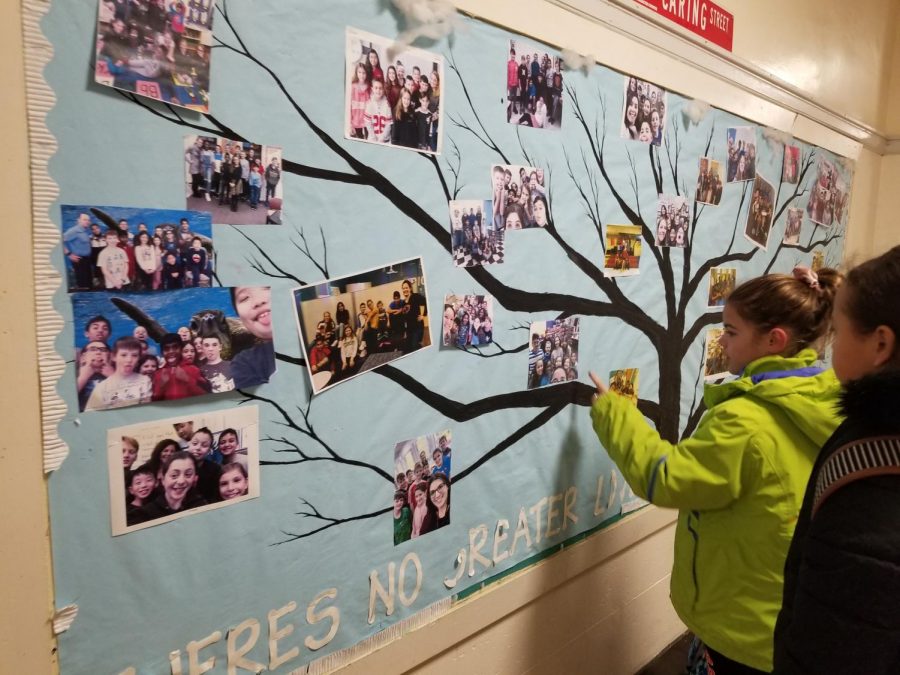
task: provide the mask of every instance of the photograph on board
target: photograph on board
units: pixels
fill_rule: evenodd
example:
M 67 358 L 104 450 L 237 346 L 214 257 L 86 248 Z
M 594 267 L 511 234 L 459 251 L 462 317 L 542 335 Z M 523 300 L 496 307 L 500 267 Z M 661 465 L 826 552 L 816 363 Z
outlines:
M 493 297 L 483 295 L 467 295 L 447 294 L 444 299 L 441 348 L 460 348 L 485 346 L 493 343 Z
M 561 57 L 544 47 L 517 38 L 509 40 L 508 49 L 506 93 L 507 109 L 506 113 L 507 123 L 536 128 L 557 130 L 561 128 L 564 92 L 563 83 L 563 75 L 564 63 Z
M 491 200 L 450 200 L 449 207 L 451 226 L 451 253 L 455 267 L 467 267 L 501 263 L 504 259 L 504 229 L 494 229 L 491 218 L 492 206 Z
M 767 250 L 767 242 L 773 221 L 774 211 L 775 189 L 761 174 L 757 174 L 754 180 L 751 200 L 744 232 L 746 238 L 764 250 Z
M 238 503 L 260 496 L 258 407 L 242 406 L 223 410 L 209 411 L 112 428 L 107 431 L 107 448 L 112 532 L 114 536 L 175 520 L 185 516 Z
M 214 136 L 189 135 L 184 137 L 183 159 L 186 208 L 207 211 L 214 223 L 238 225 L 253 224 L 280 224 L 283 199 L 282 163 L 282 148 L 232 140 Z
M 75 363 L 79 410 L 104 410 L 158 401 L 177 400 L 197 396 L 222 393 L 266 383 L 276 368 L 270 312 L 270 289 L 265 287 L 184 289 L 164 294 L 111 293 L 103 292 L 72 294 L 75 335 Z
M 171 2 L 160 0 L 99 0 L 94 73 L 95 82 L 156 100 L 205 113 L 209 109 L 210 62 L 214 0 L 175 0 Z
M 577 379 L 579 335 L 579 320 L 576 316 L 563 319 L 533 322 L 529 331 L 532 349 L 529 353 L 527 388 L 533 389 Z
M 626 75 L 622 77 L 624 91 L 622 121 L 620 132 L 621 138 L 661 146 L 666 125 L 667 91 L 654 84 Z
M 751 180 L 756 176 L 756 128 L 751 126 L 744 126 L 740 127 L 729 127 L 726 132 L 727 152 L 727 182 L 730 183 Z
M 353 140 L 404 148 L 426 153 L 439 154 L 442 148 L 442 113 L 444 73 L 444 58 L 436 53 L 408 47 L 390 57 L 388 55 L 394 40 L 347 27 L 346 32 L 345 138 Z
M 605 248 L 603 272 L 607 276 L 631 276 L 639 274 L 639 266 L 642 244 L 641 227 L 636 225 L 607 225 L 605 235 Z
M 803 209 L 796 207 L 789 207 L 787 210 L 785 229 L 783 237 L 783 244 L 790 246 L 795 246 L 799 244 L 803 215 Z
M 152 291 L 191 287 L 208 287 L 213 284 L 215 263 L 210 215 L 204 212 L 110 206 L 78 205 L 61 205 L 62 250 L 65 260 L 68 292 L 103 291 Z
M 721 310 L 724 306 L 727 298 L 734 289 L 736 285 L 736 268 L 727 268 L 713 267 L 710 271 L 709 280 L 708 299 L 707 308 Z
M 849 206 L 849 188 L 847 183 L 840 172 L 836 172 L 834 188 L 833 207 L 834 218 L 833 225 L 845 225 Z
M 799 178 L 801 155 L 801 150 L 799 146 L 789 145 L 784 145 L 784 152 L 782 182 L 793 184 L 798 183 Z
M 688 230 L 690 222 L 690 205 L 685 197 L 678 195 L 672 195 L 660 194 L 656 214 L 656 245 L 660 247 L 672 247 L 683 248 L 688 240 Z
M 492 217 L 494 229 L 516 230 L 547 226 L 550 220 L 550 210 L 546 195 L 545 172 L 542 168 L 513 165 L 493 165 L 491 169 L 492 203 Z
M 293 289 L 297 327 L 314 395 L 379 366 L 386 364 L 431 345 L 424 271 L 421 259 L 415 258 L 358 273 Z
M 609 385 L 609 390 L 629 399 L 636 405 L 638 401 L 639 369 L 634 368 L 623 369 L 610 371 L 608 379 Z
M 452 438 L 450 429 L 397 443 L 394 448 L 394 463 L 395 485 L 393 505 L 394 546 L 413 539 L 450 524 L 451 444 Z
M 811 221 L 820 226 L 830 227 L 834 219 L 834 205 L 835 187 L 837 172 L 833 162 L 820 155 L 816 167 L 816 174 L 811 188 L 806 210 Z
M 722 379 L 730 375 L 727 365 L 727 358 L 720 340 L 724 332 L 721 327 L 707 329 L 705 340 L 704 378 L 707 382 Z
M 699 203 L 717 206 L 721 200 L 724 180 L 723 179 L 723 168 L 720 162 L 708 157 L 701 157 L 699 161 L 699 171 L 695 199 Z

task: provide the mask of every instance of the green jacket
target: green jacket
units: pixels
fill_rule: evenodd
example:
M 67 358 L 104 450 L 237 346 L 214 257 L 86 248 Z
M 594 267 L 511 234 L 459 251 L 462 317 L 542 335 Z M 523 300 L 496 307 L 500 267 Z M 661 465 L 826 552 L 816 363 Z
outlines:
M 737 381 L 705 387 L 704 400 L 708 410 L 692 436 L 675 445 L 662 440 L 629 400 L 611 393 L 600 397 L 590 410 L 596 434 L 636 494 L 658 506 L 679 509 L 671 590 L 672 603 L 683 622 L 706 644 L 733 660 L 767 672 L 772 670 L 774 624 L 781 606 L 784 562 L 816 454 L 841 421 L 836 410 L 840 388 L 833 371 L 805 372 L 816 360 L 816 351 L 807 348 L 792 358 L 767 357 L 751 362 Z M 763 372 L 771 378 L 759 380 Z

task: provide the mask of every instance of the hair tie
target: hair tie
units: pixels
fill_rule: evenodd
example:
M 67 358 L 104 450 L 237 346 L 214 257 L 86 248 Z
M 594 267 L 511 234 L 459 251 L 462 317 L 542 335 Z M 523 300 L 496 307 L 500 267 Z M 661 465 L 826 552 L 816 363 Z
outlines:
M 802 265 L 798 265 L 793 268 L 792 273 L 794 278 L 804 282 L 812 289 L 817 290 L 821 290 L 817 273 L 810 268 Z

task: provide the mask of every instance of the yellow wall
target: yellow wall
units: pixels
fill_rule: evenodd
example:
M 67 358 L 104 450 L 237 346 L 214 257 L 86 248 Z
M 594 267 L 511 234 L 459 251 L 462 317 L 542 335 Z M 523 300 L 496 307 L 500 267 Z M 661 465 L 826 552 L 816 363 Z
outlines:
M 650 508 L 498 584 L 452 610 L 448 615 L 344 669 L 346 673 L 406 672 L 450 673 L 483 670 L 499 673 L 580 672 L 630 673 L 649 660 L 682 630 L 666 599 L 672 535 L 672 514 Z M 51 585 L 45 487 L 41 472 L 32 270 L 31 265 L 27 139 L 18 2 L 0 2 L 0 90 L 4 93 L 0 119 L 8 145 L 0 157 L 0 195 L 6 207 L 6 250 L 23 254 L 6 256 L 0 275 L 0 311 L 6 319 L 0 333 L 0 353 L 6 354 L 0 397 L 4 433 L 0 445 L 0 475 L 5 479 L 0 495 L 0 578 L 4 579 L 0 618 L 0 673 L 50 674 L 56 667 L 49 625 Z M 900 136 L 900 50 L 897 44 L 897 4 L 889 0 L 863 0 L 851 8 L 838 0 L 757 0 L 753 2 L 719 1 L 736 15 L 735 55 L 775 74 L 829 108 L 892 136 Z M 847 250 L 859 258 L 900 242 L 900 229 L 894 224 L 900 209 L 900 156 L 882 157 L 802 118 L 797 118 L 738 87 L 729 87 L 683 63 L 652 57 L 639 61 L 634 57 L 653 50 L 581 19 L 577 24 L 552 3 L 538 0 L 457 0 L 457 5 L 475 12 L 493 12 L 492 20 L 576 49 L 622 69 L 640 62 L 644 74 L 663 83 L 690 81 L 698 90 L 691 93 L 754 118 L 790 130 L 809 141 L 858 155 Z

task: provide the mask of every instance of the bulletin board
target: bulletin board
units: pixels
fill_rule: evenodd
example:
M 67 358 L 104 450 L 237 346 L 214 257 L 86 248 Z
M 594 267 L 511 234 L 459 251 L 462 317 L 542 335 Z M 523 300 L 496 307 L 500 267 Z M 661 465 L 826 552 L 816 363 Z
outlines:
M 125 3 L 137 13 L 120 19 L 116 2 L 73 0 L 30 10 L 29 59 L 47 66 L 29 82 L 35 181 L 36 258 L 46 467 L 49 477 L 52 544 L 62 672 L 186 673 L 219 671 L 325 672 L 444 613 L 460 598 L 643 507 L 591 432 L 588 369 L 602 374 L 672 442 L 691 433 L 703 415 L 702 386 L 726 376 L 716 346 L 723 299 L 734 283 L 797 265 L 838 264 L 846 229 L 853 163 L 819 147 L 693 99 L 688 83 L 677 90 L 563 53 L 562 49 L 453 12 L 411 44 L 401 33 L 411 22 L 378 2 L 283 3 L 275 0 L 162 3 L 168 11 L 154 18 L 154 3 Z M 171 335 L 186 332 L 175 356 Z M 403 65 L 403 88 L 389 84 Z

